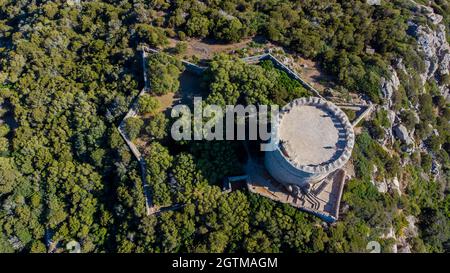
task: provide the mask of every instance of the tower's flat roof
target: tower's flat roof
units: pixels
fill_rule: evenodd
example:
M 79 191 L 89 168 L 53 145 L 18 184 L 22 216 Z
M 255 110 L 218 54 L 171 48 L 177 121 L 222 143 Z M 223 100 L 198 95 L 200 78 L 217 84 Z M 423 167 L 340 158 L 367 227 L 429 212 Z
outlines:
M 284 155 L 293 165 L 300 166 L 324 166 L 332 163 L 339 159 L 348 148 L 352 149 L 353 143 L 349 143 L 349 134 L 353 139 L 353 131 L 348 124 L 348 120 L 341 110 L 332 104 L 316 98 L 303 98 L 297 100 L 286 106 L 281 111 L 279 127 L 278 129 L 280 142 L 280 148 Z

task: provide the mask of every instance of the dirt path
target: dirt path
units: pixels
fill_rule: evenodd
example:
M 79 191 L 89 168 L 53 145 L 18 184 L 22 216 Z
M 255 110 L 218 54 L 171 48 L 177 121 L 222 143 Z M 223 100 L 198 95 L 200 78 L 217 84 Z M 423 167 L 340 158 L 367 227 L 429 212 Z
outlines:
M 285 50 L 281 47 L 269 42 L 264 44 L 264 49 L 269 49 L 273 52 L 285 52 L 286 54 L 275 54 L 278 58 L 283 59 L 288 62 L 290 67 L 294 68 L 297 73 L 306 81 L 310 83 L 314 88 L 322 92 L 329 87 L 333 88 L 335 86 L 333 77 L 323 71 L 315 61 L 303 58 L 296 53 Z M 189 59 L 193 56 L 201 60 L 211 59 L 216 53 L 233 53 L 234 51 L 246 48 L 250 42 L 259 38 L 248 38 L 240 42 L 229 44 L 219 44 L 212 40 L 203 40 L 190 38 L 190 39 L 186 40 L 187 46 L 186 52 L 180 56 L 185 59 Z M 174 47 L 179 41 L 178 39 L 170 38 L 168 47 Z M 249 55 L 256 55 L 260 53 L 257 48 L 249 48 Z M 289 57 L 286 57 L 287 53 Z
M 253 40 L 249 38 L 240 42 L 231 44 L 220 44 L 210 40 L 191 39 L 187 40 L 187 48 L 186 52 L 182 56 L 183 58 L 188 59 L 195 55 L 199 59 L 211 59 L 215 54 L 223 52 L 225 53 L 229 53 L 236 50 L 244 48 Z M 174 47 L 179 41 L 178 39 L 170 38 L 169 41 L 169 46 Z
M 311 60 L 305 59 L 297 56 L 298 59 L 296 63 L 297 68 L 299 73 L 305 80 L 309 82 L 317 89 L 322 92 L 328 87 L 333 87 L 332 80 L 333 80 L 331 76 L 326 74 L 320 70 L 318 64 Z

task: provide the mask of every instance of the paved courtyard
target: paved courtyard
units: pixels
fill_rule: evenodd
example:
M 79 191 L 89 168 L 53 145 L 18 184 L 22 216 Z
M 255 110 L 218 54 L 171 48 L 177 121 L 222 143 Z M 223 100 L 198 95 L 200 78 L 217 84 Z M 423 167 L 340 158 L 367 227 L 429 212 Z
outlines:
M 247 182 L 248 190 L 252 192 L 260 194 L 275 201 L 286 203 L 314 214 L 329 222 L 337 220 L 339 216 L 339 206 L 346 175 L 344 170 L 340 169 L 332 173 L 321 181 L 313 185 L 309 193 L 298 197 L 294 196 L 287 191 L 284 186 L 271 177 L 261 161 L 250 157 L 245 167 L 246 174 L 248 175 Z

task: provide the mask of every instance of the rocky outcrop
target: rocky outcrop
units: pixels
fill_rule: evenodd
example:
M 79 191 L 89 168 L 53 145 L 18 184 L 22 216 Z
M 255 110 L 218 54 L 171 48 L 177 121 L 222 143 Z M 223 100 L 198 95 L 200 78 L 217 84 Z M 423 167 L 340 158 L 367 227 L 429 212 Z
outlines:
M 394 136 L 398 139 L 403 143 L 407 145 L 403 146 L 403 151 L 404 151 L 410 154 L 414 152 L 415 148 L 415 143 L 411 135 L 408 131 L 405 126 L 401 124 L 398 124 L 393 127 Z
M 399 195 L 402 195 L 401 188 L 400 190 L 400 185 L 399 181 L 397 177 L 392 178 L 394 179 L 390 179 L 382 178 L 384 179 L 380 181 L 376 181 L 373 179 L 372 178 L 371 183 L 376 187 L 378 192 L 383 193 L 392 192 L 390 193 L 395 192 Z
M 424 84 L 427 80 L 435 76 L 441 76 L 449 74 L 450 56 L 450 47 L 446 40 L 445 25 L 437 25 L 435 32 L 427 26 L 419 26 L 414 23 L 409 23 L 413 34 L 417 39 L 419 52 L 423 52 L 426 69 L 425 73 L 421 75 L 421 77 Z
M 432 8 L 414 2 L 417 8 L 417 12 L 427 17 L 430 22 L 435 27 L 431 28 L 427 25 L 418 25 L 413 22 L 409 22 L 409 33 L 417 39 L 418 47 L 418 51 L 423 54 L 425 65 L 425 72 L 420 75 L 423 84 L 428 80 L 433 78 L 439 81 L 444 76 L 449 75 L 450 61 L 450 46 L 446 39 L 446 29 L 444 24 L 441 24 L 442 16 L 433 12 Z M 441 93 L 445 98 L 450 99 L 449 94 L 449 86 L 441 84 L 439 87 Z
M 375 183 L 375 185 L 377 188 L 378 192 L 382 193 L 386 193 L 388 190 L 388 186 L 387 184 L 384 180 L 378 183 Z
M 394 142 L 394 138 L 392 126 L 387 127 L 389 128 L 383 128 L 384 130 L 384 137 L 381 143 L 384 147 L 387 147 L 388 144 L 392 144 Z M 391 125 L 396 123 L 398 119 L 397 117 L 397 113 L 394 111 L 386 107 L 383 108 L 387 111 L 387 117 Z
M 409 214 L 406 218 L 408 225 L 402 229 L 402 234 L 397 240 L 397 247 L 398 253 L 410 253 L 412 252 L 412 248 L 409 242 L 411 239 L 418 236 L 418 229 L 416 225 L 417 220 L 414 216 L 410 215 Z
M 405 216 L 408 223 L 408 226 L 404 228 L 403 233 L 405 236 L 410 238 L 419 236 L 418 235 L 418 229 L 416 225 L 417 221 L 417 218 L 412 215 Z
M 410 145 L 411 147 L 414 143 L 413 139 L 411 138 L 409 133 L 407 129 L 404 125 L 400 124 L 398 124 L 393 128 L 395 136 L 409 147 Z
M 434 176 L 439 177 L 440 175 L 441 164 L 434 158 L 433 157 L 432 164 L 431 172 Z
M 391 179 L 385 177 L 381 178 L 382 179 L 376 177 L 378 177 L 378 170 L 377 166 L 373 163 L 373 168 L 370 182 L 377 188 L 378 192 L 383 193 L 392 192 L 396 192 L 400 195 L 402 194 L 401 192 L 400 185 L 399 181 L 397 177 L 395 177 Z
M 416 6 L 417 10 L 417 12 L 423 14 L 430 20 L 432 24 L 436 25 L 440 23 L 441 22 L 443 18 L 441 15 L 434 13 L 434 12 L 433 8 L 418 3 L 413 0 L 410 1 Z
M 390 109 L 393 103 L 392 100 L 393 93 L 397 91 L 400 85 L 400 81 L 394 68 L 390 67 L 389 68 L 391 75 L 391 76 L 388 80 L 384 77 L 381 78 L 381 90 L 387 106 Z
M 392 226 L 391 226 L 385 230 L 387 231 L 380 236 L 381 239 L 391 239 L 396 240 L 389 252 L 396 253 L 412 253 L 412 247 L 410 243 L 411 239 L 418 236 L 418 229 L 416 225 L 417 220 L 413 215 L 409 215 L 405 217 L 408 224 L 407 226 L 403 227 L 401 233 L 397 234 Z
M 391 190 L 397 192 L 400 196 L 401 194 L 400 184 L 399 181 L 397 177 L 394 177 L 393 179 L 389 181 L 389 185 Z
M 398 119 L 396 111 L 391 110 L 393 105 L 393 101 L 392 99 L 394 94 L 398 89 L 400 85 L 400 81 L 397 74 L 396 70 L 391 66 L 389 68 L 390 74 L 389 78 L 382 77 L 381 79 L 380 86 L 381 92 L 383 96 L 384 101 L 380 108 L 388 112 L 388 118 L 391 125 L 396 123 Z M 384 137 L 380 141 L 381 144 L 386 147 L 394 142 L 393 130 L 391 126 L 388 128 L 384 128 Z M 401 60 L 398 62 L 401 63 Z

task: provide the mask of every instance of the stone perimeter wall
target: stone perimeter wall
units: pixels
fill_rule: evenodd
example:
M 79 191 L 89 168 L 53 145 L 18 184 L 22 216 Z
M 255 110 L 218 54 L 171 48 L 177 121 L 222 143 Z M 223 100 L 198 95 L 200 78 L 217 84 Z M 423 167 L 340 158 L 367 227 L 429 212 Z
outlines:
M 141 178 L 142 184 L 145 200 L 145 213 L 150 216 L 152 209 L 152 197 L 151 190 L 147 182 L 146 162 L 144 158 L 132 141 L 129 138 L 125 130 L 125 122 L 128 118 L 137 116 L 137 106 L 139 97 L 146 93 L 149 88 L 149 83 L 146 71 L 146 51 L 144 47 L 142 49 L 142 67 L 144 76 L 144 87 L 139 93 L 133 101 L 129 110 L 117 128 L 120 134 L 133 154 L 135 156 L 139 163 L 141 171 Z
M 154 208 L 152 204 L 152 197 L 151 190 L 146 180 L 147 173 L 145 160 L 134 144 L 129 139 L 124 129 L 124 123 L 126 119 L 137 115 L 137 102 L 138 98 L 150 89 L 147 73 L 146 60 L 147 52 L 156 53 L 159 51 L 158 50 L 150 48 L 144 45 L 142 47 L 142 56 L 143 76 L 145 85 L 133 102 L 129 111 L 119 125 L 118 130 L 133 154 L 138 161 L 141 169 L 141 176 L 145 200 L 146 214 L 149 215 L 154 214 Z M 322 99 L 324 99 L 317 90 L 304 80 L 295 72 L 285 65 L 270 53 L 266 53 L 261 55 L 247 57 L 241 59 L 247 63 L 258 63 L 261 61 L 269 59 L 274 63 L 277 68 L 287 73 L 291 77 L 299 81 L 302 85 L 316 96 Z M 198 75 L 203 74 L 208 68 L 184 60 L 181 60 L 187 70 Z M 298 171 L 294 166 L 290 165 L 289 172 L 293 171 L 299 175 Z M 322 217 L 325 216 L 317 212 L 312 212 Z M 313 181 L 321 177 L 320 176 L 313 177 Z M 331 217 L 331 220 L 336 220 L 337 217 Z M 304 178 L 304 173 L 299 176 Z

